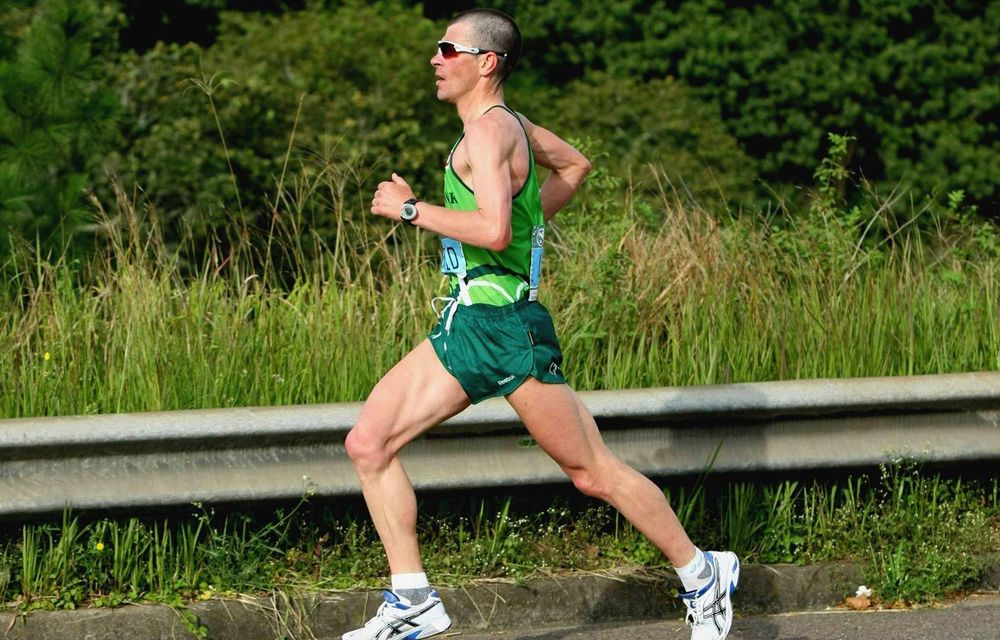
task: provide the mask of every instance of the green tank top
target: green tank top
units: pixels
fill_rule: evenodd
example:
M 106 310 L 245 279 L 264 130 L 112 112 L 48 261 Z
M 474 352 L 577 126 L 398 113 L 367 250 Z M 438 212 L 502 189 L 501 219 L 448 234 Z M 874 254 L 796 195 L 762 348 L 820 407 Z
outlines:
M 529 172 L 524 184 L 513 197 L 511 214 L 512 238 L 507 248 L 498 252 L 460 242 L 448 237 L 441 237 L 442 253 L 441 271 L 451 276 L 452 296 L 464 304 L 482 304 L 501 306 L 523 299 L 536 299 L 541 267 L 542 247 L 544 239 L 544 219 L 539 186 L 533 154 L 528 140 Z M 473 190 L 467 186 L 453 169 L 452 155 L 464 136 L 464 132 L 452 148 L 444 173 L 444 190 L 446 208 L 456 210 L 476 210 L 478 206 Z M 510 109 L 501 104 L 490 108 L 502 108 L 517 117 Z

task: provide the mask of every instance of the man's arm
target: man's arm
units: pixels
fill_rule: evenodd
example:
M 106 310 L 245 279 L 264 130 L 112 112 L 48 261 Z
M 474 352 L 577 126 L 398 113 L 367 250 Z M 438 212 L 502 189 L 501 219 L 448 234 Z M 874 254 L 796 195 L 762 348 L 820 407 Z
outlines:
M 545 128 L 535 125 L 519 113 L 529 137 L 537 164 L 548 168 L 552 171 L 541 186 L 541 199 L 545 221 L 549 220 L 566 205 L 581 185 L 591 169 L 591 165 L 585 156 L 572 146 Z
M 500 252 L 507 247 L 512 237 L 511 218 L 512 189 L 509 164 L 511 135 L 504 122 L 491 117 L 482 117 L 469 124 L 465 132 L 465 141 L 469 149 L 475 149 L 474 160 L 470 164 L 477 205 L 476 211 L 458 211 L 420 201 L 417 206 L 418 214 L 414 222 L 418 226 L 462 242 Z M 394 173 L 392 181 L 380 183 L 374 197 L 371 212 L 397 221 L 402 203 L 414 195 L 408 184 Z M 511 121 L 509 126 L 518 126 Z

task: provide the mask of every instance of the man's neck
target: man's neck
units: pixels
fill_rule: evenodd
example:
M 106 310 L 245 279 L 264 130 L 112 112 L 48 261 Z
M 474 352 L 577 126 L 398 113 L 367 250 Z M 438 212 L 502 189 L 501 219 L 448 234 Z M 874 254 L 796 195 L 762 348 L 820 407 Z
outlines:
M 499 87 L 494 90 L 472 91 L 461 98 L 455 103 L 459 115 L 464 125 L 477 118 L 492 106 L 505 104 L 502 87 Z

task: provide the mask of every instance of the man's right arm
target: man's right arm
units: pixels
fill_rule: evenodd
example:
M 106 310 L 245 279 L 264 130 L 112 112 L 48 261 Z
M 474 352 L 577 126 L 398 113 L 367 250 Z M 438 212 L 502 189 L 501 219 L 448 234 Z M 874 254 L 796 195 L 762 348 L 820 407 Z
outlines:
M 572 146 L 551 132 L 530 122 L 524 116 L 520 115 L 530 139 L 536 163 L 551 170 L 541 188 L 541 199 L 545 221 L 549 220 L 566 205 L 581 185 L 591 169 L 590 163 L 585 156 Z

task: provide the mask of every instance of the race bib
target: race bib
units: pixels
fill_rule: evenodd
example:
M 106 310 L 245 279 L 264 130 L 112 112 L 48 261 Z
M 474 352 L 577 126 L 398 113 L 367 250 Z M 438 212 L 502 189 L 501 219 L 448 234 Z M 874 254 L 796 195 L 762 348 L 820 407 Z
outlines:
M 529 300 L 533 301 L 537 300 L 540 280 L 543 250 L 545 225 L 535 225 L 532 230 L 530 260 L 529 285 Z
M 442 237 L 441 240 L 442 251 L 441 256 L 441 273 L 446 274 L 454 275 L 463 278 L 467 275 L 467 267 L 461 242 L 448 237 Z

